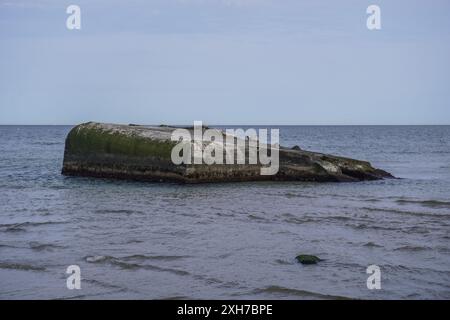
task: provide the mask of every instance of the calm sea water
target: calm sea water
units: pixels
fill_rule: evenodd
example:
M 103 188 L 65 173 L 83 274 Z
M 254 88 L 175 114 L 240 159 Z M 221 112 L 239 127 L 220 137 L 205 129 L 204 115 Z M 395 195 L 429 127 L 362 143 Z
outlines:
M 281 127 L 282 145 L 298 145 L 305 149 L 365 159 L 403 179 L 355 183 L 245 183 L 189 185 L 142 183 L 97 179 L 65 177 L 60 175 L 67 126 L 0 126 L 0 299 L 39 298 L 50 299 L 91 298 L 100 299 L 135 298 L 302 299 L 331 298 L 418 299 L 427 298 L 450 299 L 450 126 L 375 126 L 317 127 L 303 126 Z M 82 290 L 67 290 L 65 270 L 70 265 L 80 265 Z M 366 267 L 376 263 L 381 269 L 381 290 L 367 290 Z M 314 254 L 323 259 L 319 264 L 306 266 L 296 263 L 295 256 L 300 253 Z

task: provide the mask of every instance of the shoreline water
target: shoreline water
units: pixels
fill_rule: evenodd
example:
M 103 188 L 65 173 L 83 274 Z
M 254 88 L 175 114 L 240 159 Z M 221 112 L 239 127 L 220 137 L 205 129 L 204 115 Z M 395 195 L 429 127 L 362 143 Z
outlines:
M 68 178 L 60 175 L 65 136 L 71 127 L 0 127 L 0 202 L 2 206 L 0 217 L 0 299 L 39 298 L 183 298 L 325 299 L 334 297 L 396 299 L 448 299 L 450 290 L 449 204 L 450 176 L 449 168 L 450 146 L 446 137 L 450 136 L 450 126 L 317 127 L 305 126 L 281 127 L 280 140 L 287 146 L 299 145 L 305 149 L 361 158 L 403 179 L 342 184 L 290 183 L 275 184 L 269 182 L 187 186 L 183 185 L 133 182 L 83 178 Z M 65 289 L 66 267 L 72 264 L 80 265 L 83 279 L 80 293 Z M 379 264 L 382 274 L 382 290 L 367 290 L 365 270 L 369 264 Z M 325 260 L 313 266 L 303 266 L 294 260 L 302 252 L 314 254 Z

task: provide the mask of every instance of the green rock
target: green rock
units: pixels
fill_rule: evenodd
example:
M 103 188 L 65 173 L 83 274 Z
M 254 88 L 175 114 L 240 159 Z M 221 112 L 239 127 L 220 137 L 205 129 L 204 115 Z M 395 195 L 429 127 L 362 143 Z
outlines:
M 318 264 L 316 263 L 322 260 L 316 256 L 312 255 L 305 255 L 301 254 L 303 255 L 298 255 L 296 258 L 299 263 L 304 264 Z

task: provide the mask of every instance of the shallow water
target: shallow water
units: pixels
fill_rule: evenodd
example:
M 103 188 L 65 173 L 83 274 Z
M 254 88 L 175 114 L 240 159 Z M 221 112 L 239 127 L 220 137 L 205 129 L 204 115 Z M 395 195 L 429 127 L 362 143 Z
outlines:
M 243 183 L 188 185 L 143 183 L 84 178 L 64 177 L 60 175 L 67 126 L 0 126 L 0 299 L 39 298 L 87 298 L 104 299 L 127 298 L 312 299 L 335 298 L 416 299 L 427 298 L 450 299 L 450 126 L 360 126 L 338 127 L 291 126 L 280 128 L 281 144 L 367 160 L 403 179 L 355 183 Z M 81 266 L 82 290 L 67 290 L 65 268 L 73 264 Z M 376 263 L 381 269 L 381 290 L 367 290 L 366 267 Z M 296 263 L 295 256 L 300 253 L 314 254 L 323 259 L 319 264 L 306 266 Z

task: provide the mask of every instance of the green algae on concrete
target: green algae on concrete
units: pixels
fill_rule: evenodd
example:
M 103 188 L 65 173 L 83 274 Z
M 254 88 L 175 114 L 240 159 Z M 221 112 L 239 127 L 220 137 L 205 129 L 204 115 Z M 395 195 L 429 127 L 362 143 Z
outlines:
M 93 153 L 118 154 L 122 155 L 142 157 L 149 156 L 155 156 L 166 159 L 170 159 L 172 149 L 175 143 L 169 140 L 161 140 L 139 135 L 138 132 L 132 131 L 128 132 L 124 131 L 109 129 L 89 123 L 74 128 L 68 135 L 66 142 L 66 148 L 72 152 L 80 154 Z M 139 126 L 130 126 L 134 128 Z

